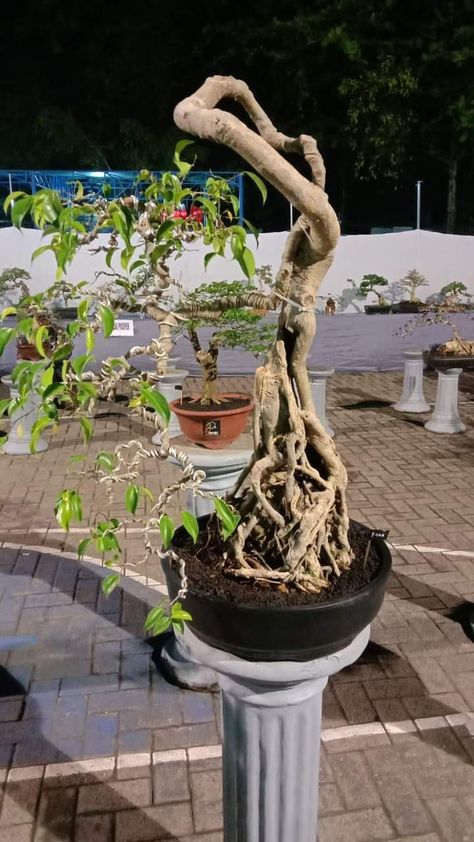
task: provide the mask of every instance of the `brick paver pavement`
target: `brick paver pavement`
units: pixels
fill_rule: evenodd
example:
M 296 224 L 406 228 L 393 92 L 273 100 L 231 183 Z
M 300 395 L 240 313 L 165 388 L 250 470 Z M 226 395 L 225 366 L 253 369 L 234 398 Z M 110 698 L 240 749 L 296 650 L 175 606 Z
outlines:
M 155 668 L 141 628 L 148 607 L 160 598 L 157 590 L 132 577 L 106 601 L 100 593 L 101 567 L 57 554 L 64 539 L 55 529 L 51 508 L 57 491 L 64 487 L 68 456 L 79 447 L 77 425 L 72 422 L 63 426 L 46 453 L 35 457 L 1 457 L 0 637 L 31 634 L 35 639 L 22 649 L 1 653 L 3 696 L 0 700 L 0 779 L 3 785 L 0 842 L 67 840 L 94 842 L 138 842 L 163 839 L 221 842 L 220 732 L 218 702 L 211 695 L 188 693 L 166 684 Z M 465 600 L 474 600 L 474 403 L 466 392 L 459 407 L 468 432 L 458 437 L 426 433 L 418 417 L 400 416 L 388 407 L 400 394 L 401 375 L 366 374 L 334 376 L 330 383 L 328 408 L 349 473 L 351 514 L 377 527 L 390 528 L 395 570 L 383 609 L 373 626 L 371 644 L 358 663 L 333 678 L 325 692 L 319 842 L 400 840 L 411 842 L 474 842 L 474 646 L 465 633 Z M 98 420 L 95 450 L 109 448 L 129 433 L 130 423 L 124 415 Z M 157 491 L 175 469 L 162 464 L 149 467 L 146 482 Z M 139 536 L 132 532 L 123 539 L 130 560 L 138 554 Z M 436 382 L 427 378 L 425 395 L 433 401 Z M 133 434 L 147 439 L 146 431 L 134 423 Z M 70 550 L 82 535 L 75 533 L 66 541 Z M 98 502 L 92 486 L 86 497 Z M 158 566 L 147 572 L 159 580 Z

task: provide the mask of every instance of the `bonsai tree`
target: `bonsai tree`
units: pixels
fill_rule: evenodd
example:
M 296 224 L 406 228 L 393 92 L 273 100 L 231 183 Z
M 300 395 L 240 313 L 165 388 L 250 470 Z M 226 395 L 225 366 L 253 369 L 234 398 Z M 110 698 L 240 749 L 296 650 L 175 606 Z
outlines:
M 400 286 L 409 293 L 409 299 L 411 303 L 419 303 L 420 300 L 417 295 L 416 291 L 423 286 L 427 286 L 428 282 L 425 277 L 415 269 L 413 269 L 408 271 L 406 275 L 399 281 Z
M 216 299 L 223 302 L 230 296 L 230 306 L 240 299 L 244 302 L 246 295 L 259 291 L 253 284 L 237 281 L 233 282 L 217 282 L 202 284 L 193 291 L 183 296 L 175 312 L 178 317 L 185 317 L 186 321 L 181 323 L 186 330 L 202 373 L 202 389 L 198 402 L 204 406 L 217 403 L 225 402 L 225 398 L 220 398 L 217 392 L 216 383 L 218 372 L 218 356 L 220 347 L 241 348 L 259 356 L 267 350 L 273 339 L 276 325 L 262 323 L 262 319 L 267 310 L 261 309 L 232 306 L 225 310 L 221 309 L 213 310 L 213 306 Z M 210 325 L 215 328 L 209 340 L 207 349 L 203 349 L 199 337 L 199 328 Z
M 454 281 L 442 287 L 440 291 L 440 295 L 442 299 L 442 302 L 449 306 L 455 306 L 461 304 L 461 297 L 467 298 L 469 302 L 472 297 L 467 291 L 467 288 L 465 284 L 461 282 Z
M 384 307 L 388 305 L 388 302 L 383 293 L 378 291 L 378 288 L 388 287 L 388 280 L 382 276 L 375 274 L 365 274 L 358 286 L 359 295 L 362 297 L 366 297 L 369 292 L 373 292 L 377 297 L 379 306 Z
M 4 300 L 10 293 L 14 292 L 18 294 L 20 298 L 29 296 L 30 294 L 28 283 L 31 277 L 29 272 L 21 268 L 15 267 L 4 269 L 0 275 L 0 300 Z
M 333 443 L 315 414 L 306 361 L 316 330 L 315 306 L 319 288 L 331 265 L 340 232 L 337 218 L 325 192 L 325 166 L 315 139 L 305 134 L 293 139 L 277 131 L 245 83 L 229 77 L 213 77 L 175 109 L 175 121 L 184 132 L 224 144 L 239 154 L 301 212 L 288 237 L 274 289 L 266 293 L 250 289 L 214 299 L 211 312 L 224 314 L 245 307 L 251 311 L 280 309 L 276 336 L 263 365 L 256 371 L 254 433 L 254 455 L 227 503 L 216 501 L 226 575 L 317 594 L 350 567 L 353 555 L 348 535 L 349 520 L 346 502 L 347 474 Z M 183 199 L 183 177 L 169 173 L 146 187 L 143 200 L 129 197 L 111 202 L 101 199 L 91 206 L 80 196 L 67 208 L 52 191 L 17 195 L 11 217 L 16 224 L 29 212 L 50 239 L 39 251 L 50 249 L 56 258 L 60 278 L 79 247 L 93 243 L 104 252 L 109 266 L 118 250 L 125 286 L 129 268 L 148 263 L 154 274 L 155 288 L 143 308 L 163 326 L 170 327 L 169 313 L 160 302 L 170 285 L 169 258 L 200 235 L 209 249 L 207 260 L 215 253 L 224 254 L 227 243 L 247 278 L 255 275 L 253 256 L 246 244 L 246 231 L 235 223 L 235 205 L 222 181 L 210 178 L 207 196 L 192 197 L 203 208 L 205 222 L 177 219 L 170 214 Z M 146 492 L 137 482 L 140 466 L 149 458 L 165 458 L 171 451 L 183 469 L 183 479 L 161 494 L 148 515 L 142 515 L 145 554 L 171 555 L 181 574 L 181 595 L 186 592 L 186 571 L 180 553 L 170 546 L 174 529 L 166 508 L 180 489 L 192 489 L 199 494 L 200 472 L 194 472 L 187 458 L 169 447 L 165 429 L 169 410 L 163 398 L 153 389 L 146 373 L 135 379 L 131 409 L 164 431 L 162 447 L 150 451 L 134 440 L 118 446 L 113 454 L 99 455 L 88 470 L 108 491 L 109 513 L 98 525 L 95 520 L 79 549 L 81 555 L 92 542 L 110 563 L 121 554 L 118 535 L 128 521 L 114 516 L 113 491 L 124 488 L 127 508 L 133 515 Z M 86 294 L 78 309 L 78 319 L 68 327 L 68 336 L 85 331 L 88 355 L 64 363 L 58 392 L 69 397 L 73 411 L 79 414 L 85 439 L 92 435 L 91 422 L 85 415 L 99 394 L 113 395 L 114 386 L 129 366 L 128 357 L 138 351 L 165 357 L 167 338 L 154 340 L 149 347 L 104 362 L 98 375 L 85 370 L 98 329 L 110 336 L 115 314 L 107 302 Z M 43 344 L 45 355 L 39 367 L 22 374 L 26 389 L 36 389 L 42 396 L 43 413 L 38 419 L 35 435 L 59 419 L 46 383 L 58 349 L 50 356 Z M 57 500 L 57 520 L 65 527 L 81 517 L 80 494 L 76 489 L 65 489 Z M 218 108 L 221 99 L 236 99 L 254 122 L 255 132 L 233 115 Z M 284 156 L 297 153 L 304 159 L 310 176 L 305 178 Z M 154 611 L 147 627 L 156 632 L 163 629 L 163 612 Z M 189 513 L 182 518 L 185 527 L 197 541 L 197 527 Z M 114 228 L 106 245 L 97 240 L 103 227 Z M 364 276 L 370 288 L 387 284 L 378 276 Z M 96 220 L 90 230 L 78 219 L 88 213 Z M 230 218 L 223 222 L 217 208 L 225 203 Z M 113 576 L 104 586 L 109 590 L 119 579 Z M 186 168 L 178 155 L 177 160 L 181 176 Z M 152 533 L 159 525 L 161 540 Z M 136 245 L 135 235 L 140 234 L 141 247 Z M 264 195 L 262 182 L 254 176 Z M 173 622 L 173 609 L 166 622 Z M 148 407 L 156 409 L 152 419 Z

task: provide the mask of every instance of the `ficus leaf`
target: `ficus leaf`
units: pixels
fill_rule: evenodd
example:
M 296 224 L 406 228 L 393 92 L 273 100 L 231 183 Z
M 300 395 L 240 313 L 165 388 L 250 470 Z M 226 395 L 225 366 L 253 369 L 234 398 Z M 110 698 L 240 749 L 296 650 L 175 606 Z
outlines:
M 91 439 L 93 430 L 93 426 L 90 420 L 84 416 L 80 416 L 80 425 L 81 425 L 84 442 L 87 444 Z
M 240 515 L 236 512 L 223 500 L 219 498 L 215 498 L 214 503 L 215 511 L 220 522 L 222 534 L 225 540 L 234 532 L 240 520 Z
M 105 577 L 102 581 L 102 592 L 107 596 L 116 588 L 119 583 L 120 579 L 120 574 L 112 574 Z
M 175 529 L 173 522 L 170 517 L 166 514 L 161 516 L 159 523 L 159 527 L 164 549 L 167 550 L 169 547 L 173 537 Z
M 115 320 L 113 312 L 108 307 L 102 306 L 100 309 L 102 326 L 104 335 L 107 339 L 112 333 L 114 328 Z
M 181 515 L 182 522 L 185 529 L 192 538 L 195 545 L 198 539 L 199 531 L 199 524 L 196 518 L 192 513 L 188 512 L 183 512 Z
M 125 506 L 128 512 L 134 515 L 136 511 L 139 499 L 139 494 L 140 490 L 138 486 L 134 484 L 128 486 L 125 493 Z
M 248 176 L 255 184 L 261 194 L 263 203 L 265 204 L 267 197 L 267 188 L 265 184 L 261 178 L 256 173 L 249 171 L 245 171 L 244 174 Z

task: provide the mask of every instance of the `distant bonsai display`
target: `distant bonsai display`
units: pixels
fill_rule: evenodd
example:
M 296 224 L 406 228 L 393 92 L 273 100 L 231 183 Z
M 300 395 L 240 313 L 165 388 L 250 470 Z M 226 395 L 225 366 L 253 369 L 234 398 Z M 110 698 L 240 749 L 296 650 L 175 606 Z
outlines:
M 360 297 L 366 297 L 368 293 L 373 292 L 376 296 L 378 300 L 378 306 L 385 307 L 389 306 L 389 302 L 384 296 L 383 292 L 379 291 L 378 288 L 388 287 L 388 281 L 385 277 L 375 274 L 365 274 L 362 279 L 358 287 Z
M 0 300 L 9 295 L 9 293 L 18 292 L 19 298 L 25 297 L 30 295 L 28 283 L 31 277 L 27 270 L 17 267 L 5 268 L 0 275 Z
M 428 282 L 423 274 L 419 272 L 415 269 L 411 269 L 399 282 L 400 286 L 409 293 L 409 301 L 414 304 L 421 303 L 416 291 L 423 286 L 428 286 Z
M 257 357 L 269 349 L 274 339 L 276 324 L 262 322 L 266 309 L 238 307 L 240 297 L 243 303 L 248 293 L 258 293 L 258 289 L 250 283 L 240 281 L 203 283 L 191 292 L 182 295 L 180 306 L 175 311 L 175 316 L 185 315 L 186 320 L 181 327 L 186 330 L 194 351 L 195 358 L 201 369 L 203 380 L 199 404 L 204 405 L 221 402 L 216 388 L 218 355 L 220 347 L 241 348 L 252 353 Z M 202 347 L 198 332 L 201 327 L 210 326 L 216 328 L 209 341 L 207 350 Z M 224 302 L 227 296 L 230 304 L 227 309 L 217 310 L 212 307 L 217 298 Z

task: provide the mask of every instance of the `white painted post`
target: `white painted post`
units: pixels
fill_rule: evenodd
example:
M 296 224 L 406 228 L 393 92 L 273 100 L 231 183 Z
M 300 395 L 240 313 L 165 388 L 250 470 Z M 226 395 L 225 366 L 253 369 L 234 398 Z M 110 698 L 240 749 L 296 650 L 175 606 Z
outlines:
M 403 352 L 405 359 L 403 386 L 400 400 L 391 407 L 398 412 L 420 413 L 427 412 L 431 409 L 424 397 L 423 388 L 423 366 L 424 368 L 423 353 L 421 350 L 408 350 Z
M 182 443 L 174 441 L 172 445 L 188 454 L 195 468 L 206 472 L 206 478 L 200 485 L 200 489 L 205 492 L 211 492 L 218 497 L 222 497 L 232 490 L 242 471 L 248 463 L 252 454 L 252 449 L 240 447 L 236 444 L 224 450 L 209 450 L 187 443 L 183 438 Z M 166 676 L 175 683 L 190 690 L 217 690 L 217 679 L 214 671 L 203 666 L 194 659 L 182 635 L 176 632 L 164 645 L 159 657 L 162 668 Z M 187 499 L 187 509 L 198 518 L 214 511 L 213 500 L 197 496 L 189 491 Z M 177 465 L 176 460 L 170 455 L 169 461 Z
M 319 419 L 329 436 L 333 437 L 335 433 L 326 416 L 326 384 L 329 377 L 334 374 L 335 369 L 323 367 L 309 369 L 308 371 L 313 399 L 315 406 L 316 413 Z
M 31 455 L 30 446 L 31 433 L 33 425 L 36 420 L 41 401 L 40 396 L 33 392 L 30 392 L 24 406 L 15 411 L 11 417 L 11 428 L 7 441 L 2 449 L 4 453 L 11 455 Z M 3 377 L 2 382 L 9 386 L 11 399 L 17 398 L 19 394 L 18 390 L 13 384 L 12 377 Z M 42 452 L 48 450 L 48 445 L 47 441 L 40 437 L 36 446 L 36 452 Z
M 320 750 L 322 694 L 329 676 L 351 664 L 362 654 L 369 640 L 370 630 L 369 625 L 344 649 L 329 656 L 306 662 L 251 662 L 206 645 L 186 628 L 184 638 L 194 658 L 208 668 L 215 670 L 221 690 L 223 715 L 223 784 L 224 842 L 315 842 L 317 831 L 319 758 Z
M 179 369 L 172 369 L 166 374 L 160 375 L 155 385 L 156 389 L 164 396 L 169 403 L 174 400 L 179 398 L 182 393 L 183 384 L 189 373 L 187 370 Z M 180 435 L 180 429 L 177 417 L 171 409 L 171 416 L 168 428 L 169 437 L 172 438 Z M 153 444 L 160 444 L 161 440 L 161 436 L 158 431 L 152 438 Z
M 462 372 L 462 368 L 451 368 L 453 369 L 438 370 L 438 381 L 435 408 L 431 417 L 425 424 L 425 428 L 432 432 L 441 433 L 459 433 L 463 432 L 467 429 L 459 417 L 458 408 L 458 391 L 459 377 Z

